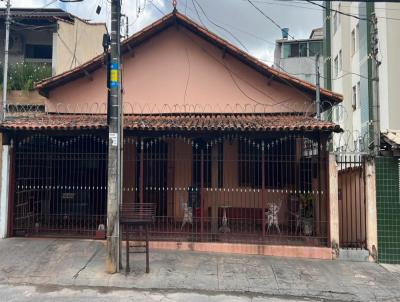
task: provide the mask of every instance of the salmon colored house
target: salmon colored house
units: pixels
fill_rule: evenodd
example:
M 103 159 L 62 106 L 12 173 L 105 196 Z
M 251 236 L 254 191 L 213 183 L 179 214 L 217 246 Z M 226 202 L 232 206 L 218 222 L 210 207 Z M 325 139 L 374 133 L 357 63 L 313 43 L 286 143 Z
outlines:
M 124 114 L 123 185 L 123 204 L 156 203 L 156 218 L 151 227 L 152 247 L 222 251 L 324 258 L 331 258 L 334 237 L 335 213 L 331 198 L 328 145 L 332 132 L 341 131 L 338 125 L 314 118 L 316 89 L 313 85 L 271 68 L 177 12 L 173 12 L 122 42 L 122 69 Z M 37 89 L 46 99 L 46 112 L 12 114 L 1 126 L 6 141 L 10 143 L 10 182 L 8 198 L 8 235 L 103 237 L 106 224 L 108 126 L 106 118 L 107 99 L 105 55 L 100 55 L 74 69 L 38 83 Z M 340 95 L 321 88 L 321 108 L 325 111 L 342 100 Z

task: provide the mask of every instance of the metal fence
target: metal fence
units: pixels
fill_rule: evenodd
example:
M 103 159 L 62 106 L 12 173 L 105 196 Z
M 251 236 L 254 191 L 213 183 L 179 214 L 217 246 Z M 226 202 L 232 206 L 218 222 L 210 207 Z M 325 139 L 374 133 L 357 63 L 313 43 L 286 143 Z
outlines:
M 346 248 L 366 248 L 366 204 L 364 162 L 364 156 L 360 154 L 342 154 L 337 156 L 338 170 L 338 184 L 339 194 L 338 198 L 339 204 L 339 226 L 340 246 Z
M 327 217 L 328 213 L 326 187 L 326 167 L 325 144 L 307 137 L 291 135 L 270 137 L 255 137 L 236 135 L 216 136 L 187 136 L 171 134 L 158 137 L 126 137 L 124 147 L 124 166 L 123 203 L 151 202 L 157 205 L 155 222 L 151 226 L 151 239 L 156 240 L 257 243 L 265 243 L 309 245 L 327 245 Z
M 280 133 L 273 136 L 241 135 L 236 134 L 215 136 L 192 133 L 181 135 L 171 133 L 159 136 L 125 137 L 124 145 L 123 205 L 133 205 L 139 203 L 152 203 L 156 205 L 156 217 L 150 228 L 150 239 L 155 240 L 222 242 L 262 243 L 327 246 L 328 223 L 327 172 L 326 141 L 317 137 Z M 51 135 L 42 133 L 20 136 L 15 139 L 15 164 L 13 212 L 13 231 L 15 235 L 75 236 L 105 238 L 107 186 L 107 138 L 101 134 Z
M 36 134 L 17 137 L 15 142 L 15 173 L 12 229 L 15 235 L 43 235 L 95 237 L 96 231 L 105 229 L 106 218 L 107 178 L 107 141 L 103 137 L 90 134 L 72 135 L 57 135 Z

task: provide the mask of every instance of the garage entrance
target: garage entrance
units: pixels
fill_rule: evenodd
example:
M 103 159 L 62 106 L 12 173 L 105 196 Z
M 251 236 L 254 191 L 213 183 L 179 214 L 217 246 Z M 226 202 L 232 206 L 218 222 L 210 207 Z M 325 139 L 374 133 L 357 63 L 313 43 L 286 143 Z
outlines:
M 15 177 L 14 187 L 15 191 L 12 209 L 12 231 L 15 236 L 25 236 L 34 235 L 95 237 L 97 229 L 104 230 L 106 221 L 107 179 L 107 141 L 105 137 L 91 134 L 69 135 L 56 135 L 35 134 L 17 137 L 15 147 L 15 165 L 14 169 Z

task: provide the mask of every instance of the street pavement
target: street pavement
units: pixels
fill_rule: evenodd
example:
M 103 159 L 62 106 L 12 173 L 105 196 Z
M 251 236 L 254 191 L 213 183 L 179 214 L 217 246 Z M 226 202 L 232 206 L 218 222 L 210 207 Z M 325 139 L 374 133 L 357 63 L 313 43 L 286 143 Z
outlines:
M 221 301 L 297 301 L 301 300 L 314 301 L 326 300 L 331 301 L 400 301 L 400 270 L 395 266 L 384 267 L 376 263 L 296 259 L 274 257 L 219 254 L 178 251 L 151 251 L 149 275 L 144 272 L 145 262 L 144 254 L 131 254 L 131 273 L 107 274 L 105 270 L 105 243 L 101 241 L 86 240 L 11 238 L 0 241 L 0 301 L 55 301 L 85 301 L 93 299 L 97 301 L 126 301 Z
M 181 302 L 259 302 L 266 301 L 271 302 L 312 301 L 322 301 L 319 299 L 307 299 L 288 297 L 248 296 L 243 295 L 221 294 L 212 295 L 205 293 L 199 293 L 164 291 L 158 291 L 154 290 L 150 291 L 126 290 L 105 289 L 100 290 L 91 288 L 81 289 L 83 288 L 72 288 L 37 286 L 16 286 L 0 285 L 0 301 L 15 302 L 25 302 L 38 301 L 43 302 L 58 301 L 85 302 L 89 301 L 104 302 L 111 302 L 115 301 L 122 302 L 126 301 L 137 302 L 170 302 L 172 301 Z

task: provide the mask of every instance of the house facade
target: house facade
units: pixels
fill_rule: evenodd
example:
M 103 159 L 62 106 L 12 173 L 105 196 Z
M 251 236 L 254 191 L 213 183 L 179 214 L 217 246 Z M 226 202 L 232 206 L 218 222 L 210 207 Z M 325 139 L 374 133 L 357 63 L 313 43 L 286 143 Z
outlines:
M 222 251 L 238 251 L 254 253 L 332 259 L 332 248 L 339 242 L 338 235 L 337 173 L 335 164 L 327 151 L 331 133 L 341 131 L 334 123 L 315 119 L 314 85 L 269 67 L 177 12 L 173 12 L 124 41 L 121 47 L 122 63 L 124 126 L 122 204 L 127 205 L 150 203 L 156 204 L 156 216 L 150 232 L 153 246 Z M 100 55 L 76 68 L 38 83 L 36 88 L 46 99 L 46 113 L 16 113 L 2 124 L 4 166 L 10 166 L 10 174 L 3 178 L 9 190 L 3 193 L 3 227 L 7 236 L 66 236 L 101 237 L 99 230 L 107 227 L 106 217 L 108 128 L 107 123 L 107 68 L 104 55 Z M 339 103 L 342 97 L 322 88 L 323 110 L 329 109 L 326 104 Z

